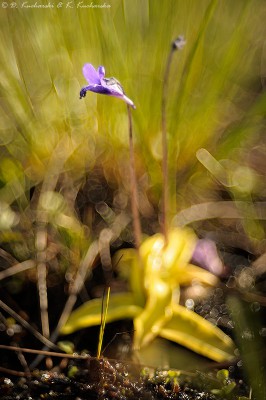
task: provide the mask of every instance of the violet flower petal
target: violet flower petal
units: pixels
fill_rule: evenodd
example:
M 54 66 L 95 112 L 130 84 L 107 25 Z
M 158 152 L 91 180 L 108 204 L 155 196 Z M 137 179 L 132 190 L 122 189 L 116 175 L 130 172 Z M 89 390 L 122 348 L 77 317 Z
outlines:
M 81 99 L 86 96 L 86 92 L 89 91 L 99 94 L 112 95 L 113 95 L 111 91 L 108 88 L 98 84 L 91 84 L 82 88 L 80 92 L 80 99 Z
M 136 107 L 131 99 L 130 99 L 124 94 L 124 90 L 122 86 L 119 81 L 112 77 L 113 78 L 106 78 L 102 79 L 102 85 L 109 90 L 110 94 L 110 95 L 115 97 L 120 98 L 126 102 L 128 104 L 134 109 L 136 109 Z
M 122 99 L 129 105 L 134 109 L 136 109 L 136 107 L 132 100 L 127 97 L 128 96 L 123 95 Z
M 192 256 L 192 262 L 196 263 L 201 267 L 209 271 L 218 276 L 222 275 L 224 271 L 224 265 L 219 257 L 215 243 L 211 240 L 207 239 L 200 239 L 197 243 L 194 252 Z
M 100 85 L 101 83 L 99 75 L 95 68 L 90 63 L 89 65 L 88 63 L 83 66 L 83 74 L 86 79 L 87 80 L 89 84 L 98 84 Z
M 118 81 L 114 78 L 105 78 L 101 80 L 101 82 L 102 86 L 108 88 L 108 91 L 109 89 L 111 95 L 118 97 L 123 97 L 124 93 L 123 87 L 122 86 L 119 81 Z
M 90 91 L 95 93 L 102 94 L 111 95 L 111 93 L 109 89 L 102 86 L 102 85 L 95 84 L 93 85 L 89 85 L 82 89 L 86 89 L 86 91 Z
M 105 73 L 105 68 L 103 66 L 99 66 L 98 69 L 98 75 L 101 81 L 102 81 L 103 77 L 104 79 Z

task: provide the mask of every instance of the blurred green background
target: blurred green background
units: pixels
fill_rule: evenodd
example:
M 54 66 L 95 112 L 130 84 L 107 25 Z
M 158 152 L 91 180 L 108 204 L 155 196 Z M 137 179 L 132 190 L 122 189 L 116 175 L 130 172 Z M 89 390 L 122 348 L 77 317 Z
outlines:
M 191 223 L 199 236 L 211 236 L 220 246 L 238 247 L 257 257 L 265 252 L 266 191 L 265 187 L 266 155 L 265 127 L 266 95 L 265 91 L 266 79 L 266 2 L 259 0 L 117 0 L 49 1 L 53 8 L 41 8 L 48 3 L 44 0 L 0 2 L 0 232 L 1 278 L 13 277 L 2 282 L 9 304 L 13 304 L 14 297 L 23 310 L 34 309 L 39 320 L 39 302 L 32 301 L 32 288 L 37 284 L 46 304 L 46 284 L 48 288 L 51 327 L 57 324 L 66 296 L 71 290 L 78 268 L 93 264 L 87 252 L 94 239 L 98 239 L 101 263 L 110 274 L 110 242 L 116 247 L 132 244 L 127 107 L 121 100 L 88 92 L 85 99 L 79 100 L 79 91 L 87 83 L 81 72 L 85 63 L 105 66 L 107 77 L 116 77 L 138 108 L 132 112 L 140 208 L 143 232 L 153 234 L 160 229 L 162 183 L 161 162 L 161 102 L 164 72 L 172 41 L 182 34 L 186 40 L 186 47 L 174 54 L 170 72 L 167 111 L 167 123 L 169 139 L 169 155 L 171 215 L 175 224 Z M 191 214 L 183 214 L 183 209 L 198 204 Z M 96 297 L 103 293 L 96 288 L 89 293 Z M 43 327 L 50 325 L 43 312 Z M 80 301 L 87 300 L 88 296 L 81 291 Z M 29 312 L 30 320 L 34 320 L 34 312 Z M 26 275 L 15 273 L 27 269 Z M 205 206 L 204 202 L 212 202 L 211 206 Z M 89 7 L 103 4 L 107 7 Z M 238 261 L 231 260 L 234 268 Z M 214 216 L 213 223 L 207 220 Z
M 60 242 L 80 254 L 88 241 L 98 236 L 104 226 L 110 226 L 122 210 L 130 216 L 129 201 L 128 131 L 126 106 L 122 101 L 88 92 L 85 99 L 79 100 L 79 91 L 86 83 L 82 73 L 82 64 L 104 65 L 107 77 L 114 76 L 121 82 L 127 95 L 135 102 L 137 109 L 133 113 L 134 135 L 143 229 L 148 233 L 158 230 L 158 213 L 161 195 L 161 99 L 164 70 L 171 43 L 179 34 L 183 34 L 187 43 L 183 50 L 175 54 L 171 68 L 167 110 L 170 157 L 171 206 L 173 214 L 194 203 L 219 198 L 213 189 L 218 181 L 238 199 L 263 198 L 265 191 L 262 186 L 264 175 L 263 165 L 265 142 L 264 136 L 266 103 L 265 90 L 266 65 L 265 60 L 266 6 L 264 1 L 150 0 L 108 0 L 103 8 L 79 6 L 105 4 L 97 0 L 93 2 L 61 2 L 49 2 L 55 6 L 47 9 L 30 7 L 47 3 L 39 1 L 0 4 L 0 121 L 0 173 L 1 241 L 12 245 L 12 252 L 20 259 L 27 259 L 34 249 L 34 238 L 29 239 L 33 223 L 51 223 Z M 210 154 L 223 162 L 222 172 L 216 169 Z M 249 155 L 254 149 L 259 153 L 252 165 Z M 124 233 L 122 240 L 131 241 L 130 232 Z M 100 215 L 100 223 L 95 225 L 95 215 Z M 247 173 L 252 183 L 245 186 Z M 202 146 L 208 151 L 197 153 Z

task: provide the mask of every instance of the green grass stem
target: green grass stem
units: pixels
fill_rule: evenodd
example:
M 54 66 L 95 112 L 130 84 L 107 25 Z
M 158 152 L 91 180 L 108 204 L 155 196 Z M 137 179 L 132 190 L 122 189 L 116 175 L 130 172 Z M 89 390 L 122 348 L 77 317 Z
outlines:
M 110 287 L 108 287 L 107 292 L 106 299 L 106 303 L 105 308 L 103 311 L 104 305 L 104 295 L 103 293 L 102 306 L 102 318 L 100 328 L 98 345 L 97 354 L 97 358 L 99 359 L 101 355 L 102 346 L 103 342 L 103 338 L 105 329 L 106 319 L 108 310 L 110 295 Z

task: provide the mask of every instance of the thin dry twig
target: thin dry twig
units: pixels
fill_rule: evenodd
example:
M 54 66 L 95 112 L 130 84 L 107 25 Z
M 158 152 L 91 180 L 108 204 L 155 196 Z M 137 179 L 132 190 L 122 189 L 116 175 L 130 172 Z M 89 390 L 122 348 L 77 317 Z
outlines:
M 18 349 L 22 352 L 30 354 L 38 354 L 44 356 L 51 357 L 55 357 L 67 359 L 82 360 L 92 359 L 96 360 L 99 358 L 89 355 L 91 354 L 71 354 L 55 352 L 39 350 L 24 348 Z M 140 367 L 144 367 L 144 365 L 134 361 L 126 360 L 124 361 L 120 360 L 119 359 L 119 363 L 123 363 L 127 365 L 136 365 Z M 0 345 L 0 349 L 5 350 L 13 351 L 17 351 L 17 346 Z M 194 376 L 196 372 L 190 371 L 186 371 L 173 368 L 171 370 L 179 372 L 186 375 Z M 151 370 L 156 370 L 156 367 L 145 364 L 145 367 Z M 108 362 L 117 362 L 118 360 L 113 358 L 108 358 Z M 15 373 L 18 372 L 19 376 L 24 376 L 26 374 L 18 371 L 14 371 Z M 0 371 L 3 370 L 8 371 L 12 371 L 5 368 L 0 367 Z M 161 368 L 162 372 L 163 371 L 168 369 Z M 100 359 L 104 359 L 102 356 Z
M 26 372 L 18 371 L 6 368 L 0 366 L 0 372 L 3 372 L 4 374 L 11 375 L 19 377 L 30 377 L 31 375 L 31 373 L 30 372 Z
M 6 260 L 8 263 L 12 265 L 13 264 L 17 264 L 18 262 L 12 255 L 3 249 L 0 249 L 0 257 Z
M 37 219 L 38 223 L 37 226 L 37 230 L 35 239 L 37 266 L 37 279 L 39 298 L 41 319 L 42 333 L 44 337 L 49 338 L 50 334 L 49 325 L 48 302 L 47 289 L 47 266 L 46 261 L 47 239 L 47 231 L 46 224 L 47 226 L 46 216 L 44 212 L 39 209 L 37 212 Z
M 14 275 L 25 271 L 29 269 L 33 268 L 36 266 L 36 262 L 32 260 L 27 260 L 25 261 L 20 263 L 16 263 L 16 264 L 10 267 L 5 269 L 5 270 L 0 272 L 0 280 L 2 280 L 6 278 Z
M 42 343 L 49 348 L 53 349 L 58 350 L 58 347 L 53 343 L 37 331 L 25 320 L 0 299 L 0 307 L 10 315 L 19 323 L 33 335 Z
M 43 356 L 54 357 L 64 358 L 75 359 L 84 359 L 91 358 L 91 356 L 87 354 L 85 355 L 70 354 L 64 353 L 55 352 L 40 350 L 31 349 L 27 348 L 19 348 L 15 346 L 1 345 L 0 344 L 0 349 L 14 351 L 18 351 L 18 350 L 25 353 L 34 354 L 42 354 Z
M 30 370 L 28 366 L 28 364 L 25 358 L 23 353 L 18 345 L 18 344 L 15 343 L 13 347 L 17 348 L 17 352 L 16 350 L 17 355 L 22 367 L 23 367 L 24 371 L 26 374 L 30 374 Z
M 62 327 L 66 322 L 72 310 L 77 298 L 77 296 L 83 285 L 85 281 L 87 273 L 88 273 L 99 254 L 98 245 L 98 240 L 94 240 L 96 241 L 92 242 L 84 258 L 80 264 L 75 280 L 73 284 L 71 292 L 68 298 L 63 311 L 59 320 L 57 326 L 55 330 L 51 336 L 51 340 L 55 340 L 54 337 L 57 337 L 59 332 Z
M 177 49 L 181 50 L 185 43 L 184 37 L 179 36 L 176 40 L 172 42 L 170 51 L 167 59 L 163 82 L 162 95 L 162 106 L 161 110 L 162 114 L 161 124 L 162 134 L 162 165 L 163 187 L 162 210 L 162 229 L 165 240 L 165 246 L 168 242 L 169 218 L 169 177 L 168 154 L 168 149 L 167 126 L 167 121 L 166 108 L 168 92 L 170 69 L 174 53 Z
M 40 306 L 42 329 L 43 336 L 49 338 L 50 334 L 49 323 L 48 303 L 47 288 L 47 283 L 46 279 L 47 275 L 47 226 L 48 222 L 47 217 L 47 211 L 43 210 L 41 203 L 42 196 L 46 193 L 55 190 L 56 185 L 66 159 L 69 155 L 67 151 L 65 152 L 61 150 L 65 147 L 65 138 L 62 138 L 57 144 L 56 148 L 54 150 L 48 165 L 46 174 L 43 182 L 38 204 L 36 217 L 37 227 L 36 237 L 35 241 L 37 253 L 36 255 L 37 261 L 37 268 L 38 286 Z

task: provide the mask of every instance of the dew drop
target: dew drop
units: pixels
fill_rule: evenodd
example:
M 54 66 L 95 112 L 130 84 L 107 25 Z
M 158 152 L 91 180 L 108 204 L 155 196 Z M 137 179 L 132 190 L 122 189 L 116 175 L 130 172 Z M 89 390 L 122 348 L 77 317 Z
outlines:
M 193 299 L 187 299 L 185 303 L 186 308 L 191 309 L 189 310 L 193 310 L 194 308 L 194 306 L 195 304 Z

